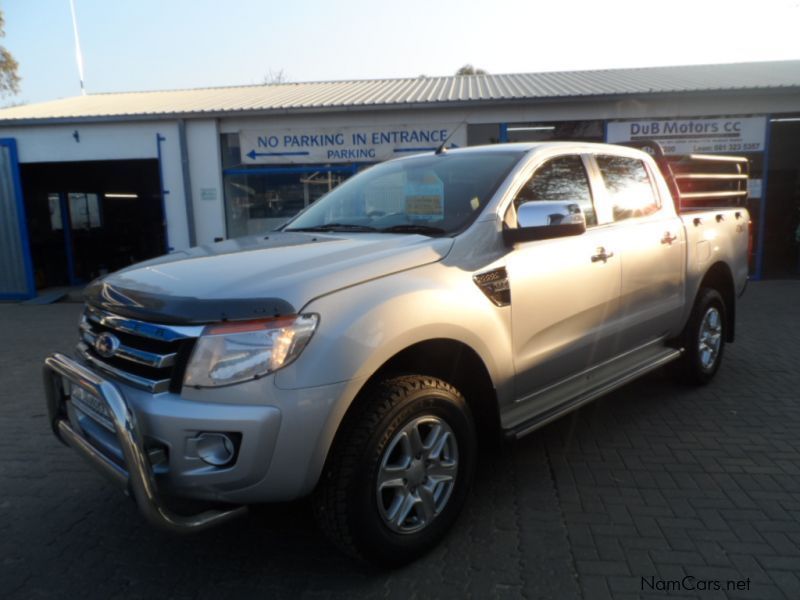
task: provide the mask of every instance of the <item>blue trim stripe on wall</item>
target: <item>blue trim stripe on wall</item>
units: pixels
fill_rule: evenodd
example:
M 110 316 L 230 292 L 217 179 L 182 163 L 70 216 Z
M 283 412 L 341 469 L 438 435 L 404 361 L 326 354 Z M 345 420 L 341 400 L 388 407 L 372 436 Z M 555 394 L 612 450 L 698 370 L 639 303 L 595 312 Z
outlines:
M 59 198 L 63 235 L 64 239 L 69 285 L 74 286 L 78 284 L 78 279 L 75 273 L 74 255 L 72 235 L 72 225 L 67 194 L 66 192 L 59 192 Z

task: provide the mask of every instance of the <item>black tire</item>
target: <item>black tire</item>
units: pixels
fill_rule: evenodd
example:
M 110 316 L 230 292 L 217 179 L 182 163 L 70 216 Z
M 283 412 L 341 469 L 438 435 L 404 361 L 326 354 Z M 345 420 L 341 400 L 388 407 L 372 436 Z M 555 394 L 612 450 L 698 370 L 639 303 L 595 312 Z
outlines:
M 376 384 L 359 397 L 345 419 L 335 440 L 312 501 L 316 521 L 329 539 L 346 554 L 381 566 L 399 566 L 417 558 L 437 544 L 455 521 L 465 502 L 474 475 L 476 448 L 476 434 L 470 410 L 461 394 L 451 385 L 435 377 L 407 375 L 387 379 Z M 450 454 L 456 448 L 455 461 L 450 457 L 440 463 L 455 474 L 452 482 L 433 483 L 434 476 L 427 478 L 427 469 L 420 475 L 420 466 L 441 460 L 429 450 L 410 458 L 409 479 L 402 478 L 403 486 L 378 490 L 378 475 L 396 467 L 387 464 L 397 450 L 413 428 L 427 439 L 446 439 Z M 401 498 L 419 498 L 423 488 L 438 490 L 442 509 L 428 520 L 417 514 L 422 512 L 422 501 L 400 525 L 388 521 L 386 505 Z M 439 432 L 445 431 L 444 438 L 437 438 L 431 432 L 434 425 Z M 413 530 L 399 531 L 392 529 L 403 526 Z M 420 529 L 414 532 L 415 521 Z
M 716 290 L 709 288 L 702 288 L 699 292 L 689 319 L 681 337 L 681 345 L 685 352 L 677 364 L 677 375 L 680 380 L 691 385 L 704 385 L 711 381 L 719 369 L 723 356 L 727 332 L 727 310 L 723 298 Z M 718 346 L 715 342 L 707 343 L 712 329 L 717 332 L 713 335 L 718 338 Z M 716 319 L 718 323 L 712 326 L 708 319 Z

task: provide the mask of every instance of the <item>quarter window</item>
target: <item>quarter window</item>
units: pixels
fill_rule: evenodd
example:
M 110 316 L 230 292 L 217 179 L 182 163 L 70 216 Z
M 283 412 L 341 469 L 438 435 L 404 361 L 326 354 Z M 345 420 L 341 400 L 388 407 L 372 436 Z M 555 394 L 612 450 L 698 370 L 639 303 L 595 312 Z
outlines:
M 661 207 L 655 195 L 644 163 L 640 160 L 632 158 L 617 156 L 597 156 L 596 160 L 604 182 L 613 211 L 614 221 L 646 216 L 654 213 Z
M 587 227 L 598 224 L 594 207 L 588 178 L 581 158 L 575 154 L 552 159 L 538 168 L 531 178 L 520 191 L 513 202 L 515 210 L 523 203 L 533 201 L 566 201 L 577 202 L 584 214 Z

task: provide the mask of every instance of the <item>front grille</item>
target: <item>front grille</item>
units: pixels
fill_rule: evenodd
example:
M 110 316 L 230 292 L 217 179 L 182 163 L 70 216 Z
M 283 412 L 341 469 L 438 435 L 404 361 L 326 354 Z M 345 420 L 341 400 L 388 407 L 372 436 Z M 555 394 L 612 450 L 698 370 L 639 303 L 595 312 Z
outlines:
M 182 326 L 162 325 L 126 318 L 88 306 L 81 319 L 78 352 L 85 361 L 111 376 L 152 393 L 168 391 L 179 391 L 185 367 L 196 339 L 202 331 L 203 326 Z

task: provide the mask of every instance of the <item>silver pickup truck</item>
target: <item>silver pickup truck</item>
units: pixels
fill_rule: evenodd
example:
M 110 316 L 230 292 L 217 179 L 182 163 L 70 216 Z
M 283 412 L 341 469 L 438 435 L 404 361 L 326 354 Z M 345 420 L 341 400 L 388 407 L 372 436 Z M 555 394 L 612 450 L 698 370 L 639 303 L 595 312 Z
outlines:
M 472 483 L 479 440 L 520 437 L 637 377 L 670 363 L 685 380 L 706 384 L 718 370 L 726 342 L 734 340 L 736 299 L 746 287 L 750 216 L 744 208 L 695 210 L 678 215 L 676 201 L 743 197 L 747 162 L 727 156 L 716 160 L 732 169 L 711 176 L 680 171 L 640 150 L 613 145 L 560 142 L 441 150 L 375 165 L 344 183 L 276 231 L 174 253 L 95 280 L 88 288 L 75 357 L 55 354 L 46 359 L 44 375 L 50 421 L 56 436 L 130 493 L 148 521 L 175 532 L 199 530 L 241 514 L 247 505 L 311 496 L 314 513 L 323 531 L 346 553 L 385 564 L 407 563 L 434 545 L 455 521 Z M 709 192 L 708 183 L 728 186 Z

